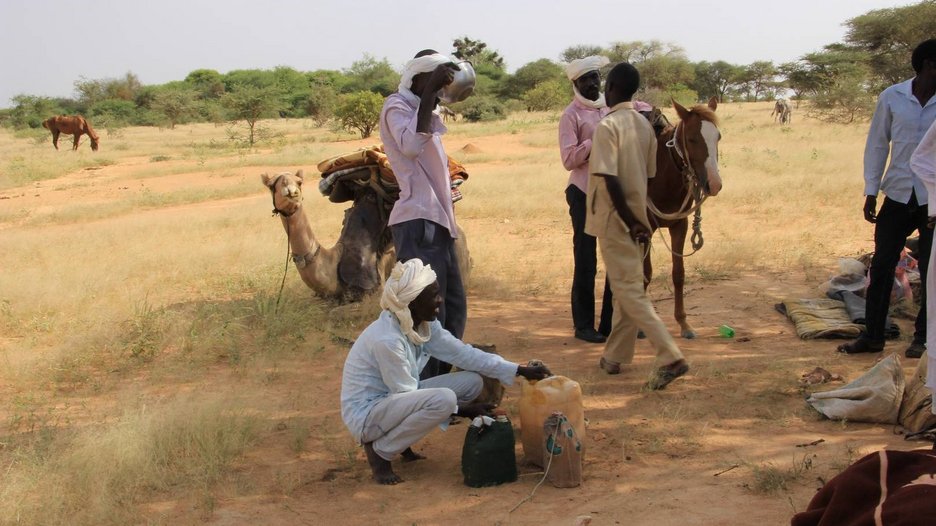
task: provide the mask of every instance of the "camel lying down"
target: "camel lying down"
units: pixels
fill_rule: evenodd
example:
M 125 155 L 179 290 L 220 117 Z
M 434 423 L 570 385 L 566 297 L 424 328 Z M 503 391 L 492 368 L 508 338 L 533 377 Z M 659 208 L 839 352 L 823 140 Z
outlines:
M 304 181 L 303 170 L 294 173 L 262 174 L 260 179 L 271 192 L 275 214 L 281 217 L 295 265 L 304 283 L 319 295 L 344 301 L 358 301 L 365 295 L 379 290 L 396 260 L 391 231 L 386 224 L 392 204 L 385 201 L 369 186 L 349 185 L 348 191 L 353 192 L 353 205 L 347 209 L 338 241 L 331 247 L 323 247 L 315 237 L 303 207 L 302 185 Z M 470 258 L 464 233 L 460 228 L 456 246 L 459 266 L 466 286 L 470 271 Z

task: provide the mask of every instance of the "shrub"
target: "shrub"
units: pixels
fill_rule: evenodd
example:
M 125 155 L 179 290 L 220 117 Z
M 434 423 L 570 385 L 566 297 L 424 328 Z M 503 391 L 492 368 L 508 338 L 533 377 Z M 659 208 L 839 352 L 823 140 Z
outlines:
M 363 139 L 369 137 L 376 128 L 378 124 L 384 98 L 380 94 L 367 91 L 360 91 L 355 93 L 344 95 L 339 99 L 338 106 L 335 111 L 335 115 L 343 127 L 350 131 L 357 130 Z
M 467 121 L 474 122 L 491 121 L 505 119 L 507 115 L 506 109 L 503 103 L 491 96 L 480 96 L 470 98 L 465 101 L 458 104 L 456 108 L 451 108 L 456 112 L 462 114 Z

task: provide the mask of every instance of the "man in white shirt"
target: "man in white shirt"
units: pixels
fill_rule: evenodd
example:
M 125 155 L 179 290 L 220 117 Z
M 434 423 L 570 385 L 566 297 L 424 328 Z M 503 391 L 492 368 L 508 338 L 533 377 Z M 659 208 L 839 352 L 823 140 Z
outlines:
M 405 462 L 423 458 L 410 447 L 437 426 L 445 427 L 452 414 L 470 418 L 488 413 L 493 406 L 471 403 L 482 391 L 482 374 L 510 385 L 516 375 L 537 381 L 551 375 L 546 366 L 522 366 L 465 344 L 442 327 L 436 318 L 442 303 L 436 272 L 415 258 L 397 263 L 385 285 L 381 301 L 382 313 L 355 341 L 344 363 L 341 393 L 342 418 L 352 435 L 363 444 L 375 481 L 381 484 L 396 484 L 402 481 L 392 470 L 391 461 L 400 454 Z M 431 356 L 457 365 L 462 371 L 420 380 L 420 372 Z
M 889 87 L 880 94 L 868 134 L 864 157 L 865 198 L 864 218 L 875 226 L 874 253 L 870 268 L 870 282 L 866 295 L 866 334 L 854 341 L 839 346 L 838 351 L 850 354 L 883 351 L 885 343 L 885 327 L 896 268 L 908 236 L 916 229 L 920 234 L 919 265 L 922 279 L 925 283 L 933 233 L 927 226 L 927 205 L 929 197 L 923 182 L 910 169 L 911 154 L 936 118 L 936 38 L 920 43 L 912 53 L 911 64 L 916 74 L 914 78 Z M 919 358 L 925 350 L 927 336 L 926 321 L 926 292 L 924 288 L 912 343 L 905 351 L 906 357 Z M 877 195 L 880 191 L 885 195 L 881 208 L 877 210 Z

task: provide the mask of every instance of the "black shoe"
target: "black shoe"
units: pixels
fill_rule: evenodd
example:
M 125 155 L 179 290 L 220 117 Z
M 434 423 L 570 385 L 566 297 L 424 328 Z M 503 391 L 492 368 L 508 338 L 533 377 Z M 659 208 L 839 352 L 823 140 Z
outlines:
M 925 342 L 913 341 L 908 347 L 905 352 L 905 356 L 908 358 L 913 358 L 917 359 L 922 357 L 923 354 L 926 350 L 926 346 Z
M 606 337 L 592 328 L 586 328 L 582 329 L 575 329 L 575 338 L 591 343 L 603 343 L 606 341 Z

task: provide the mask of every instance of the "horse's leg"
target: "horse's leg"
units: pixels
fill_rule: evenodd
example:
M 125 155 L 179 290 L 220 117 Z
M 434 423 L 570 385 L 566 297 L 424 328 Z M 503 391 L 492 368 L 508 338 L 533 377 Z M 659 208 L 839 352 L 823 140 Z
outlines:
M 81 135 L 80 131 L 74 133 L 73 147 L 73 151 L 77 151 L 79 143 L 79 139 Z
M 674 288 L 674 316 L 681 329 L 681 337 L 688 339 L 695 338 L 696 333 L 687 320 L 684 304 L 684 289 L 685 273 L 683 256 L 688 226 L 688 219 L 683 218 L 670 227 L 670 231 L 673 255 L 672 260 L 673 264 L 672 277 Z
M 60 133 L 58 129 L 53 129 L 52 132 L 52 136 L 53 140 L 52 141 L 54 146 L 57 151 L 58 149 L 58 141 Z

